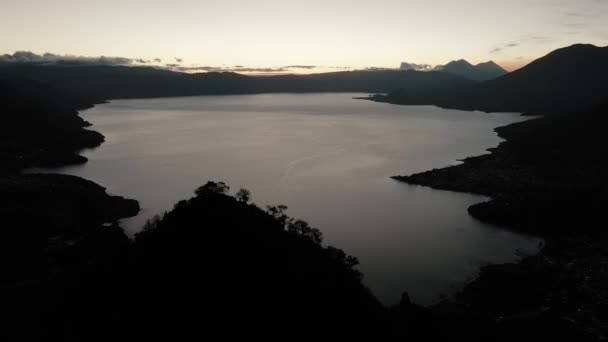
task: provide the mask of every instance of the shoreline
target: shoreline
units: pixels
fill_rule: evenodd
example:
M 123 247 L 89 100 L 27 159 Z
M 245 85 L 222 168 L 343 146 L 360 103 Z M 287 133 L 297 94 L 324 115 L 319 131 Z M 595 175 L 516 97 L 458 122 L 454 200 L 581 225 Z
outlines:
M 489 254 L 479 256 L 480 262 L 479 264 L 475 263 L 474 265 L 474 269 L 470 269 L 469 272 L 463 273 L 463 276 L 456 281 L 452 279 L 452 282 L 446 281 L 447 284 L 451 286 L 449 291 L 447 290 L 442 290 L 434 292 L 435 297 L 433 301 L 425 300 L 420 300 L 420 305 L 431 306 L 440 302 L 443 295 L 448 294 L 448 296 L 453 296 L 457 292 L 463 289 L 469 282 L 477 277 L 480 271 L 480 266 L 487 264 L 487 259 L 492 260 L 491 262 L 492 264 L 501 263 L 510 260 L 514 262 L 520 259 L 522 257 L 516 253 L 516 247 L 520 247 L 530 251 L 535 251 L 532 245 L 536 244 L 536 240 L 532 240 L 529 245 L 527 241 L 513 247 L 511 252 L 511 249 L 505 248 L 506 251 L 499 254 L 502 257 L 499 259 L 493 259 L 488 256 Z M 406 287 L 401 288 L 399 291 L 400 292 L 394 291 L 395 295 L 393 300 L 384 302 L 387 307 L 398 304 L 398 299 L 401 292 L 406 290 L 411 291 Z M 485 132 L 489 132 L 501 123 L 495 122 L 485 128 L 487 129 L 482 130 Z M 388 173 L 384 173 L 380 177 L 387 179 L 387 175 L 392 174 L 390 173 L 396 169 L 394 168 L 386 169 Z M 482 147 L 477 150 L 481 150 L 486 147 L 490 146 L 494 146 L 498 142 L 493 142 L 493 144 L 483 145 L 478 146 Z M 391 181 L 390 187 L 398 187 L 400 184 L 395 184 Z M 494 133 L 486 133 L 490 136 L 491 135 L 493 140 Z M 150 213 L 141 216 L 152 216 L 152 214 Z M 93 122 L 97 122 L 90 117 L 88 119 Z M 378 295 L 381 296 L 383 292 L 379 291 Z M 462 216 L 468 216 L 463 211 Z M 339 246 L 340 246 L 340 242 L 334 242 Z M 477 113 L 478 116 L 483 116 L 483 114 Z M 424 262 L 424 257 L 419 258 Z M 526 240 L 528 240 L 528 236 L 525 236 Z M 474 150 L 470 150 L 470 152 L 475 152 Z M 453 156 L 458 156 L 457 154 L 453 154 Z M 393 260 L 399 260 L 397 257 Z M 138 225 L 139 228 L 143 223 Z M 447 161 L 450 159 L 446 159 L 443 161 Z M 87 177 L 83 173 L 82 176 Z M 463 204 L 463 208 L 467 207 Z M 495 228 L 501 229 L 501 227 L 497 227 Z M 406 265 L 406 262 L 401 263 Z M 131 194 L 135 197 L 134 193 Z M 440 166 L 441 164 L 435 164 Z M 507 242 L 505 245 L 509 245 Z M 481 262 L 482 259 L 485 262 Z M 508 253 L 514 252 L 512 254 Z M 503 257 L 507 256 L 508 258 Z M 482 199 L 478 199 L 481 201 Z M 512 259 L 511 255 L 513 255 Z
M 429 309 L 440 312 L 458 307 L 466 307 L 480 315 L 488 317 L 497 322 L 521 321 L 536 324 L 547 320 L 568 321 L 569 329 L 604 337 L 606 333 L 602 325 L 596 305 L 606 302 L 603 287 L 591 275 L 601 276 L 605 261 L 602 250 L 608 246 L 606 235 L 597 225 L 605 216 L 601 208 L 605 201 L 595 184 L 601 184 L 601 176 L 594 176 L 603 162 L 597 153 L 601 150 L 601 126 L 596 123 L 579 123 L 574 117 L 578 115 L 589 115 L 589 120 L 604 120 L 602 108 L 596 114 L 549 115 L 496 128 L 498 135 L 505 140 L 487 154 L 465 158 L 460 164 L 408 175 L 392 176 L 395 180 L 413 185 L 426 186 L 436 189 L 490 196 L 491 200 L 472 205 L 468 209 L 469 214 L 480 221 L 518 232 L 536 235 L 545 241 L 538 255 L 524 257 L 520 262 L 482 266 L 478 277 L 452 298 Z M 591 174 L 593 178 L 579 178 L 576 173 Z M 584 156 L 575 155 L 578 160 L 569 160 L 582 149 Z

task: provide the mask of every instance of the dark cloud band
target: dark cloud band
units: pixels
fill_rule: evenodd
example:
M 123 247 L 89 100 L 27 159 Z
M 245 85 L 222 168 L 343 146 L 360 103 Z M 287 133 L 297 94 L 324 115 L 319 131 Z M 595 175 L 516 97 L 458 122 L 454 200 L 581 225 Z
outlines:
M 119 57 L 108 57 L 104 56 L 98 57 L 70 56 L 69 55 L 65 56 L 48 53 L 41 55 L 39 55 L 29 51 L 18 51 L 11 55 L 9 54 L 0 55 L 0 63 L 13 63 L 36 64 L 41 64 L 76 65 L 130 65 L 143 59 L 134 60 L 129 58 Z

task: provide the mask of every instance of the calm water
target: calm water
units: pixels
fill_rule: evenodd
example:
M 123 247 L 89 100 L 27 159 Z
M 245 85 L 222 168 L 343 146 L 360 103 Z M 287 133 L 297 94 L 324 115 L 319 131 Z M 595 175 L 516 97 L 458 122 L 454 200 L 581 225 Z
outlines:
M 249 188 L 257 205 L 284 204 L 289 206 L 288 214 L 306 220 L 323 231 L 326 244 L 334 245 L 359 258 L 366 283 L 380 299 L 389 304 L 398 302 L 402 291 L 407 290 L 414 301 L 423 304 L 433 303 L 442 294 L 449 294 L 475 275 L 480 265 L 516 260 L 516 251 L 534 252 L 538 241 L 477 222 L 467 214 L 467 206 L 482 201 L 483 197 L 406 185 L 390 179 L 391 175 L 412 173 L 456 163 L 459 158 L 480 154 L 501 141 L 492 130 L 496 127 L 523 119 L 515 114 L 488 114 L 447 110 L 425 106 L 398 106 L 351 99 L 359 94 L 273 94 L 269 95 L 219 96 L 114 101 L 80 113 L 84 118 L 94 124 L 93 129 L 106 135 L 106 141 L 100 148 L 83 152 L 91 160 L 83 166 L 64 168 L 58 171 L 93 180 L 106 187 L 110 193 L 138 199 L 143 207 L 141 215 L 123 222 L 129 233 L 136 233 L 149 216 L 172 208 L 176 201 L 190 197 L 194 189 L 209 180 L 226 181 L 234 191 L 241 187 Z

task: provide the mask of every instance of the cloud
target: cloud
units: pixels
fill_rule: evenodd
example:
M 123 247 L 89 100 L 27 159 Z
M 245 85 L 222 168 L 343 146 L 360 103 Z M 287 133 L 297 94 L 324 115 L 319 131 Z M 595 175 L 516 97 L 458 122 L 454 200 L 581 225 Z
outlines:
M 219 68 L 207 66 L 193 66 L 187 67 L 185 66 L 181 66 L 177 64 L 170 64 L 166 66 L 171 66 L 175 68 L 177 71 L 190 72 L 203 71 L 208 72 L 215 71 Z
M 0 55 L 0 63 L 28 64 L 51 65 L 108 65 L 113 66 L 133 64 L 135 60 L 129 58 L 119 57 L 108 57 L 104 56 L 96 57 L 74 56 L 70 55 L 58 55 L 50 53 L 39 55 L 29 51 L 18 51 L 11 55 L 9 54 Z
M 0 55 L 0 64 L 24 64 L 77 66 L 82 65 L 131 66 L 156 65 L 162 68 L 176 71 L 187 72 L 228 72 L 247 73 L 272 74 L 285 74 L 299 69 L 304 70 L 312 70 L 318 67 L 311 65 L 292 65 L 280 67 L 250 67 L 242 65 L 228 66 L 200 66 L 196 64 L 192 64 L 189 66 L 182 64 L 183 58 L 174 57 L 176 62 L 160 64 L 164 61 L 160 58 L 149 59 L 139 58 L 109 57 L 103 56 L 97 57 L 93 57 L 66 55 L 59 55 L 51 53 L 46 53 L 41 55 L 28 51 L 18 51 L 12 54 L 8 54 Z M 339 69 L 350 69 L 347 67 L 328 67 Z
M 585 28 L 591 26 L 591 22 L 594 22 L 598 20 L 602 20 L 602 15 L 599 13 L 584 12 L 576 11 L 572 11 L 568 12 L 564 12 L 562 20 L 559 23 L 560 26 L 568 28 Z
M 166 66 L 172 68 L 177 71 L 188 72 L 231 72 L 254 73 L 281 73 L 289 71 L 289 69 L 283 68 L 259 68 L 247 67 L 239 65 L 233 67 L 213 66 L 181 66 L 177 64 L 167 64 Z
M 283 68 L 250 68 L 245 67 L 241 68 L 235 68 L 230 71 L 239 72 L 255 72 L 266 73 L 285 72 L 290 70 Z
M 264 73 L 269 74 L 286 73 L 294 69 L 302 69 L 311 70 L 319 67 L 318 66 L 310 65 L 291 65 L 279 67 L 249 67 L 242 65 L 236 65 L 231 67 L 227 66 L 200 66 L 196 65 L 186 66 L 171 65 L 172 68 L 177 71 L 188 72 L 226 72 L 249 73 Z M 337 68 L 343 68 L 342 66 Z
M 317 66 L 311 65 L 288 65 L 290 66 L 285 66 L 282 68 L 291 69 L 312 69 L 317 68 Z
M 490 54 L 496 54 L 504 51 L 504 50 L 516 47 L 520 45 L 520 43 L 516 42 L 511 42 L 513 43 L 509 43 L 503 46 L 496 47 L 490 50 Z
M 587 24 L 583 23 L 574 23 L 568 22 L 570 23 L 562 23 L 561 25 L 568 28 L 583 28 L 587 26 Z
M 400 66 L 400 70 L 406 70 L 425 71 L 429 71 L 433 69 L 433 66 L 432 66 L 428 64 L 418 64 L 412 63 L 402 62 Z
M 287 74 L 291 72 L 296 73 L 300 70 L 304 70 L 313 71 L 318 68 L 323 69 L 328 69 L 349 70 L 353 68 L 345 66 L 332 66 L 324 67 L 312 65 L 289 65 L 278 67 L 250 67 L 242 65 L 228 66 L 201 66 L 194 64 L 188 66 L 175 66 L 171 69 L 175 71 L 188 72 L 225 72 L 248 73 L 266 74 L 270 75 L 277 74 Z
M 564 12 L 563 14 L 567 17 L 571 19 L 601 19 L 602 17 L 602 13 L 600 9 L 596 9 L 598 10 L 594 12 L 584 12 L 576 11 Z M 600 0 L 603 1 L 605 0 Z
M 587 14 L 576 12 L 565 12 L 564 14 L 569 17 L 586 17 L 589 15 Z
M 365 67 L 367 68 L 359 69 L 357 70 L 359 71 L 383 71 L 396 70 L 395 68 L 379 67 Z
M 509 49 L 515 48 L 523 45 L 532 43 L 533 44 L 537 44 L 549 42 L 552 40 L 550 37 L 545 36 L 541 36 L 529 35 L 531 36 L 524 37 L 503 45 L 498 46 L 491 49 L 489 51 L 490 54 L 495 54 L 504 52 Z
M 594 35 L 603 39 L 608 39 L 608 31 L 604 31 L 600 32 L 595 32 Z
M 521 44 L 518 42 L 512 42 L 505 45 L 497 47 L 494 48 L 489 51 L 492 54 L 494 54 L 502 52 L 505 50 L 512 48 L 518 47 Z

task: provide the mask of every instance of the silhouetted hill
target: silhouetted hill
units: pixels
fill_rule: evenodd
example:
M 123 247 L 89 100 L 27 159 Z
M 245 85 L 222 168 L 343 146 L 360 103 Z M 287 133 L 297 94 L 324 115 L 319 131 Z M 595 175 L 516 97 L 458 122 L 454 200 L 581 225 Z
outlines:
M 452 91 L 420 96 L 416 94 L 396 91 L 385 98 L 377 97 L 381 101 L 403 104 L 430 104 L 450 108 L 496 112 L 552 113 L 585 110 L 608 100 L 608 95 L 605 90 L 605 86 L 608 82 L 608 69 L 606 65 L 608 58 L 608 47 L 598 47 L 591 45 L 574 45 L 569 47 L 557 50 L 541 58 L 518 70 L 498 78 Z
M 378 337 L 390 332 L 381 323 L 386 313 L 383 307 L 361 283 L 361 276 L 353 267 L 357 261 L 337 248 L 321 246 L 319 232 L 302 221 L 292 220 L 283 213 L 284 206 L 273 207 L 265 211 L 250 203 L 243 196 L 236 198 L 225 194 L 227 187 L 222 183 L 209 183 L 197 190 L 194 198 L 177 203 L 172 211 L 152 221 L 131 243 L 117 227 L 93 227 L 70 234 L 60 234 L 48 228 L 56 214 L 40 205 L 43 199 L 32 198 L 24 210 L 42 209 L 37 218 L 39 234 L 22 234 L 30 237 L 31 246 L 17 258 L 6 255 L 18 272 L 0 280 L 3 290 L 3 309 L 12 312 L 7 328 L 15 329 L 23 340 L 36 340 L 43 337 L 69 341 L 104 341 L 119 336 L 136 340 L 178 339 L 208 336 L 281 338 L 285 336 L 312 337 Z M 84 198 L 73 197 L 66 210 L 93 209 Z M 81 215 L 91 224 L 105 214 L 85 211 Z M 77 183 L 77 177 L 57 176 Z M 10 249 L 17 253 L 22 244 Z
M 18 169 L 31 166 L 48 166 L 66 163 L 78 163 L 87 160 L 73 152 L 86 147 L 98 146 L 103 140 L 103 136 L 99 133 L 83 129 L 89 124 L 77 115 L 76 109 L 91 106 L 80 99 L 67 95 L 48 85 L 19 77 L 5 76 L 0 78 L 0 104 L 2 111 L 0 130 L 0 173 L 13 172 Z
M 467 61 L 463 59 L 452 61 L 442 67 L 442 70 L 445 70 L 449 72 L 458 72 L 463 73 L 471 70 L 475 67 Z
M 547 244 L 540 255 L 528 258 L 519 265 L 492 265 L 483 268 L 479 279 L 466 288 L 456 299 L 470 310 L 499 319 L 512 328 L 509 333 L 522 332 L 529 336 L 533 330 L 540 339 L 553 340 L 579 340 L 587 334 L 599 340 L 608 334 L 602 309 L 608 304 L 608 299 L 605 295 L 606 275 L 606 247 L 608 243 L 608 233 L 604 228 L 608 215 L 605 209 L 608 204 L 608 162 L 605 157 L 608 147 L 605 141 L 605 133 L 608 122 L 608 103 L 589 111 L 550 115 L 498 128 L 497 133 L 506 140 L 488 154 L 465 159 L 462 164 L 394 178 L 401 181 L 446 190 L 476 193 L 492 197 L 490 201 L 473 205 L 469 209 L 470 214 L 483 221 L 542 236 Z M 577 338 L 560 336 L 564 331 L 578 334 Z
M 75 321 L 69 317 L 82 315 L 91 317 L 99 311 L 104 311 L 96 301 L 103 302 L 106 295 L 112 297 L 118 288 L 118 277 L 123 269 L 130 241 L 121 229 L 115 222 L 122 218 L 136 215 L 140 209 L 136 201 L 108 195 L 103 187 L 74 176 L 45 174 L 41 175 L 20 175 L 0 177 L 0 214 L 2 218 L 0 244 L 0 283 L 3 318 L 0 339 L 30 341 L 53 340 L 58 341 L 73 340 L 71 324 Z M 92 310 L 84 311 L 70 305 L 70 300 L 86 302 Z M 90 280 L 95 286 L 87 285 Z
M 496 78 L 507 74 L 507 71 L 492 61 L 481 63 L 475 66 L 464 60 L 459 60 L 457 61 L 453 61 L 443 66 L 437 67 L 436 70 L 447 73 L 462 76 L 469 79 L 477 81 L 484 81 Z
M 508 72 L 492 61 L 475 65 L 470 64 L 468 61 L 461 59 L 462 60 L 452 61 L 445 65 L 432 66 L 428 64 L 419 64 L 402 62 L 400 66 L 400 70 L 410 70 L 428 72 L 434 71 L 437 72 L 441 72 L 463 77 L 470 80 L 477 81 L 483 81 L 493 79 L 506 74 Z
M 135 239 L 133 264 L 138 268 L 133 270 L 137 283 L 133 284 L 138 290 L 134 298 L 138 307 L 132 317 L 148 325 L 150 337 L 162 332 L 170 335 L 175 327 L 182 326 L 185 330 L 178 333 L 184 336 L 197 331 L 215 332 L 234 337 L 254 336 L 279 337 L 288 334 L 313 337 L 321 335 L 338 337 L 373 336 L 382 332 L 376 330 L 384 308 L 361 283 L 359 273 L 352 268 L 356 261 L 337 248 L 320 246 L 320 233 L 302 221 L 295 221 L 286 216 L 279 206 L 265 211 L 252 204 L 225 194 L 227 188 L 221 183 L 210 183 L 197 190 L 197 195 L 190 200 L 177 203 L 173 210 L 138 234 Z M 186 307 L 197 308 L 196 312 L 185 311 Z
M 505 69 L 500 66 L 493 61 L 489 61 L 484 63 L 480 63 L 475 66 L 476 69 L 483 72 L 491 73 L 491 72 L 503 75 L 508 73 Z
M 139 206 L 136 200 L 128 200 L 121 197 L 108 195 L 104 188 L 92 182 L 73 176 L 53 174 L 30 174 L 0 177 L 0 215 L 3 221 L 0 243 L 0 264 L 3 270 L 2 286 L 27 280 L 35 281 L 40 280 L 41 272 L 50 271 L 45 264 L 44 255 L 52 243 L 60 244 L 71 240 L 76 241 L 99 230 L 102 224 L 114 222 L 122 218 L 136 215 L 139 211 Z
M 499 135 L 507 140 L 503 142 L 489 154 L 465 159 L 463 164 L 398 178 L 404 181 L 457 191 L 477 193 L 494 197 L 493 201 L 471 207 L 471 213 L 483 220 L 504 224 L 516 223 L 519 228 L 529 232 L 549 234 L 559 233 L 559 229 L 568 230 L 575 224 L 578 230 L 598 228 L 590 224 L 582 224 L 587 218 L 595 219 L 583 213 L 605 214 L 600 209 L 607 197 L 606 179 L 604 175 L 608 172 L 608 162 L 604 157 L 607 147 L 604 136 L 605 128 L 608 123 L 608 105 L 604 104 L 591 111 L 550 115 L 502 127 L 496 129 Z
M 562 112 L 590 108 L 608 99 L 608 95 L 604 90 L 608 80 L 608 69 L 605 65 L 608 61 L 608 47 L 601 48 L 590 45 L 575 45 L 570 47 L 557 50 L 519 70 L 495 80 L 492 80 L 476 86 L 469 92 L 460 95 L 465 97 L 459 101 L 470 101 L 485 110 L 518 111 L 541 113 L 547 111 L 553 112 L 558 111 Z
M 87 161 L 75 153 L 79 149 L 96 146 L 104 140 L 101 134 L 83 129 L 89 124 L 78 116 L 76 109 L 91 106 L 44 83 L 13 76 L 1 76 L 0 84 L 0 214 L 2 218 L 0 244 L 0 287 L 3 291 L 4 317 L 11 316 L 10 324 L 5 322 L 0 336 L 1 340 L 30 339 L 22 336 L 6 336 L 8 325 L 20 332 L 33 329 L 44 330 L 64 321 L 58 317 L 55 321 L 47 316 L 49 307 L 63 304 L 64 296 L 80 287 L 78 279 L 69 277 L 72 269 L 86 268 L 93 272 L 107 273 L 107 267 L 121 268 L 113 261 L 130 243 L 124 232 L 114 223 L 119 219 L 136 215 L 140 211 L 137 201 L 108 195 L 104 188 L 92 182 L 74 176 L 45 174 L 20 174 L 23 168 L 34 166 L 54 166 Z M 44 338 L 43 331 L 32 333 L 40 339 Z
M 187 74 L 146 67 L 102 66 L 67 66 L 22 64 L 20 65 L 0 65 L 0 73 L 15 75 L 45 82 L 62 91 L 96 103 L 111 99 L 230 94 L 243 94 L 289 92 L 352 92 L 383 93 L 398 89 L 403 89 L 415 94 L 444 91 L 473 83 L 461 77 L 432 72 L 428 73 L 412 71 L 354 71 L 304 75 L 250 76 L 233 73 L 211 73 Z

